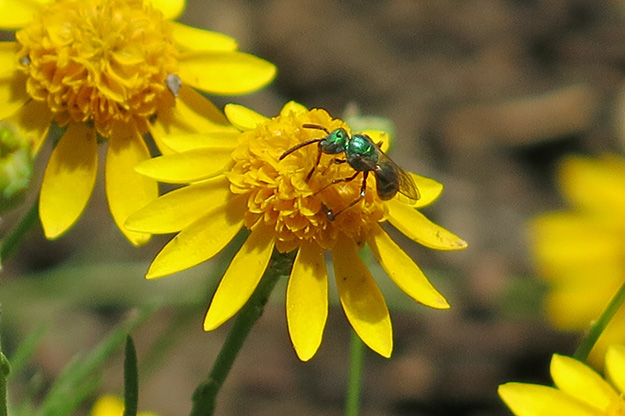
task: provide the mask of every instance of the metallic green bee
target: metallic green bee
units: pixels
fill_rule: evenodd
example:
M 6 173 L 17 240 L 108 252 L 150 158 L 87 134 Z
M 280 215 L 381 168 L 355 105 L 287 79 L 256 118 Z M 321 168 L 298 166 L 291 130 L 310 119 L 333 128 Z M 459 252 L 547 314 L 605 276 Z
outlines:
M 345 129 L 339 128 L 329 132 L 325 127 L 314 124 L 302 124 L 304 125 L 301 127 L 322 130 L 328 134 L 323 138 L 307 140 L 292 147 L 286 151 L 280 156 L 279 160 L 281 160 L 291 153 L 301 148 L 314 143 L 318 143 L 316 163 L 307 175 L 306 180 L 309 180 L 316 167 L 319 163 L 322 153 L 331 154 L 337 154 L 344 153 L 347 145 L 350 139 L 349 135 Z
M 361 188 L 359 196 L 347 206 L 336 213 L 323 205 L 324 211 L 329 220 L 333 221 L 340 213 L 350 208 L 360 201 L 366 195 L 366 182 L 370 171 L 376 176 L 376 187 L 378 196 L 383 200 L 391 200 L 398 192 L 413 202 L 417 201 L 420 197 L 418 189 L 410 175 L 392 161 L 369 136 L 362 134 L 355 134 L 350 137 L 346 130 L 342 128 L 336 129 L 330 132 L 325 127 L 313 124 L 304 124 L 303 128 L 312 128 L 324 131 L 326 136 L 319 139 L 312 139 L 301 143 L 287 150 L 280 157 L 280 161 L 291 153 L 303 147 L 314 143 L 318 143 L 318 151 L 316 163 L 306 177 L 308 181 L 320 160 L 322 153 L 331 154 L 345 153 L 345 159 L 334 159 L 334 164 L 348 163 L 356 172 L 350 177 L 333 180 L 328 186 L 343 182 L 350 182 L 362 172 L 363 176 Z

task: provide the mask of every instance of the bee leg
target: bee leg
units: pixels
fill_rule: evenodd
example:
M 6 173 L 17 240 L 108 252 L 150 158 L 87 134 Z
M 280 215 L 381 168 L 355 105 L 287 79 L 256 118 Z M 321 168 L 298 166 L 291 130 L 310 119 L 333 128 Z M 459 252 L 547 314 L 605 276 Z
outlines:
M 347 163 L 346 159 L 342 159 L 334 158 L 331 165 L 330 163 L 329 165 L 327 165 L 323 172 L 324 176 L 327 171 L 332 165 L 332 164 L 336 165 L 338 165 L 343 163 Z
M 311 170 L 309 172 L 306 177 L 306 182 L 308 182 L 317 166 L 318 166 L 322 153 L 321 142 L 322 141 L 318 142 L 317 153 L 316 162 L 313 166 Z
M 315 194 L 317 194 L 323 191 L 329 187 L 342 182 L 349 182 L 356 178 L 357 175 L 360 174 L 360 171 L 356 171 L 356 173 L 350 177 L 345 178 L 335 179 L 331 182 L 322 188 L 315 192 Z
M 330 210 L 324 205 L 322 207 L 325 213 L 328 218 L 328 220 L 333 221 L 339 214 L 352 207 L 356 204 L 365 196 L 366 192 L 366 183 L 369 171 L 363 171 L 363 178 L 361 186 L 361 190 L 359 196 L 348 205 L 342 209 L 335 213 Z M 346 178 L 342 180 L 336 180 L 342 182 L 347 182 L 352 180 L 356 177 L 359 172 L 358 172 L 350 178 Z
M 335 217 L 336 217 L 334 213 L 324 204 L 322 204 L 322 209 L 324 212 L 326 216 L 329 221 L 334 221 Z

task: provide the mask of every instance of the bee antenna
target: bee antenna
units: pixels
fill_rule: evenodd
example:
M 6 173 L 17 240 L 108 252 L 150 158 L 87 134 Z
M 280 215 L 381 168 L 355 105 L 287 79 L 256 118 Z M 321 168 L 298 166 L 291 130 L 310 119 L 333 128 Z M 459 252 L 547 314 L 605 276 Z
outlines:
M 279 158 L 280 161 L 293 152 L 305 146 L 315 143 L 321 142 L 324 139 L 313 139 L 302 142 L 292 147 L 284 152 Z
M 302 127 L 312 129 L 322 130 L 328 134 L 330 134 L 330 132 L 324 127 L 320 125 L 314 124 L 310 124 L 306 123 L 308 124 L 303 124 Z

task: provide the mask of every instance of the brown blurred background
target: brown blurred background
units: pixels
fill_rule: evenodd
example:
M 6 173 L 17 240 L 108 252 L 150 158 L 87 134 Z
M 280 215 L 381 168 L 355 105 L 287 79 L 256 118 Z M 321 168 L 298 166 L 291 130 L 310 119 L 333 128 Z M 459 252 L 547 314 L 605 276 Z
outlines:
M 489 416 L 510 414 L 496 397 L 496 385 L 512 380 L 548 383 L 548 363 L 552 353 L 573 353 L 578 334 L 559 334 L 544 323 L 540 308 L 544 287 L 533 277 L 524 228 L 531 216 L 562 204 L 552 178 L 559 157 L 570 152 L 593 154 L 622 151 L 625 136 L 623 82 L 625 75 L 625 3 L 618 0 L 343 0 L 190 1 L 181 21 L 191 25 L 223 32 L 238 38 L 241 49 L 276 63 L 280 73 L 270 88 L 249 96 L 213 98 L 220 105 L 235 101 L 272 117 L 286 101 L 295 100 L 309 107 L 322 107 L 338 118 L 348 105 L 357 105 L 363 113 L 386 117 L 395 122 L 394 160 L 407 169 L 439 180 L 447 187 L 441 198 L 424 213 L 470 243 L 464 252 L 433 252 L 393 234 L 452 303 L 450 311 L 433 311 L 414 303 L 389 283 L 380 268 L 374 270 L 391 309 L 396 345 L 390 361 L 367 351 L 361 415 Z M 45 242 L 38 227 L 31 232 L 16 257 L 6 264 L 0 282 L 4 283 L 3 339 L 8 354 L 27 333 L 45 322 L 48 330 L 26 374 L 14 382 L 14 393 L 22 396 L 32 382 L 49 383 L 74 354 L 92 346 L 139 302 L 163 296 L 171 303 L 134 334 L 140 362 L 164 333 L 172 342 L 167 357 L 142 367 L 140 407 L 167 416 L 188 415 L 193 388 L 206 376 L 230 325 L 208 334 L 200 326 L 214 286 L 233 248 L 218 261 L 150 283 L 142 279 L 148 263 L 168 238 L 158 238 L 143 248 L 133 249 L 116 230 L 108 213 L 101 176 L 85 216 L 68 234 L 55 242 Z M 263 318 L 253 331 L 220 396 L 217 415 L 342 415 L 346 385 L 349 328 L 339 306 L 333 302 L 322 348 L 309 363 L 298 362 L 288 339 L 284 314 L 284 284 L 277 288 Z M 105 369 L 102 392 L 121 393 L 121 355 Z M 0 234 L 25 212 L 18 209 L 4 218 Z

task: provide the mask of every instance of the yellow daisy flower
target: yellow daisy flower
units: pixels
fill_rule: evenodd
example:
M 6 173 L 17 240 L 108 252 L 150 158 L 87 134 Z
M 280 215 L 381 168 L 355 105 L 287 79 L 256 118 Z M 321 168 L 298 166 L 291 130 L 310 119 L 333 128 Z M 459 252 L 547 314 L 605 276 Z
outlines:
M 157 183 L 133 171 L 136 164 L 151 157 L 142 137 L 149 133 L 165 152 L 160 139 L 164 134 L 229 130 L 225 117 L 210 103 L 190 87 L 217 94 L 241 94 L 260 88 L 274 77 L 275 67 L 266 61 L 237 51 L 236 41 L 224 35 L 193 28 L 172 21 L 183 9 L 185 1 L 99 0 L 78 0 L 38 1 L 4 0 L 0 3 L 0 29 L 17 29 L 15 42 L 0 42 L 0 119 L 8 119 L 21 127 L 23 133 L 33 137 L 35 153 L 39 150 L 52 122 L 68 128 L 53 151 L 44 175 L 40 196 L 40 216 L 46 236 L 52 239 L 60 236 L 76 222 L 89 200 L 96 178 L 98 140 L 107 139 L 109 143 L 105 169 L 106 191 L 112 216 L 120 229 L 133 244 L 142 244 L 149 238 L 149 234 L 128 232 L 123 226 L 126 217 L 157 196 Z
M 498 393 L 503 400 L 516 416 L 619 416 L 625 414 L 625 347 L 621 345 L 611 345 L 605 355 L 606 380 L 585 364 L 572 358 L 556 354 L 552 357 L 550 369 L 555 387 L 521 383 L 507 383 L 499 386 Z
M 154 233 L 178 233 L 155 258 L 147 273 L 147 278 L 161 277 L 189 268 L 212 257 L 222 250 L 243 227 L 252 231 L 220 282 L 204 321 L 204 330 L 213 330 L 230 318 L 243 306 L 255 289 L 267 266 L 274 248 L 283 253 L 297 250 L 286 293 L 286 308 L 289 333 L 299 358 L 305 361 L 312 357 L 320 345 L 328 311 L 328 286 L 324 250 L 331 252 L 339 295 L 345 315 L 360 338 L 373 350 L 388 358 L 392 350 L 391 322 L 385 301 L 372 276 L 358 255 L 358 250 L 367 244 L 391 279 L 412 298 L 428 306 L 443 309 L 450 307 L 444 297 L 435 290 L 421 270 L 384 231 L 380 223 L 386 220 L 414 241 L 433 249 L 452 250 L 466 248 L 466 242 L 429 220 L 416 209 L 432 202 L 442 192 L 442 185 L 430 179 L 409 173 L 420 191 L 420 199 L 410 205 L 397 198 L 384 201 L 377 194 L 375 178 L 367 180 L 364 197 L 359 199 L 363 173 L 353 180 L 333 184 L 333 180 L 351 177 L 355 170 L 346 163 L 336 163 L 344 154 L 328 155 L 319 153 L 316 145 L 302 147 L 286 156 L 285 151 L 306 141 L 323 138 L 327 133 L 322 130 L 349 129 L 341 120 L 333 119 L 322 109 L 309 110 L 293 101 L 284 106 L 279 116 L 270 119 L 238 105 L 226 105 L 226 116 L 243 133 L 175 136 L 167 140 L 179 153 L 155 158 L 137 165 L 140 172 L 161 181 L 188 185 L 164 195 L 130 217 L 125 225 L 134 231 Z
M 625 161 L 622 157 L 606 155 L 600 158 L 575 156 L 566 158 L 559 167 L 558 178 L 560 189 L 572 208 L 540 215 L 531 222 L 529 229 L 533 253 L 538 273 L 549 285 L 549 293 L 545 301 L 548 318 L 554 326 L 562 330 L 578 331 L 587 329 L 591 322 L 598 318 L 625 279 Z M 608 345 L 625 342 L 625 308 L 622 307 L 602 334 L 590 355 L 590 361 L 599 365 Z
M 105 395 L 98 399 L 94 405 L 91 412 L 90 416 L 123 416 L 125 408 L 122 400 L 115 396 Z M 136 416 L 157 416 L 155 413 L 149 412 L 139 412 Z

